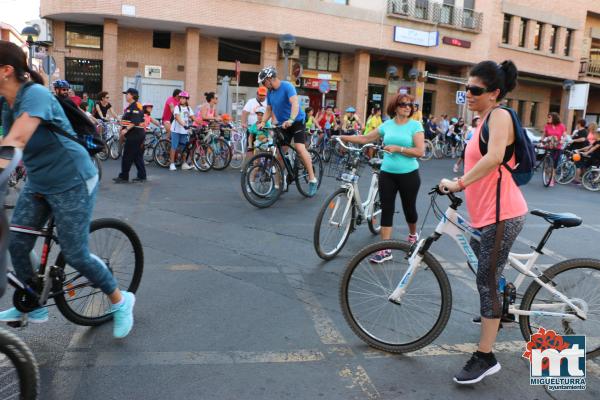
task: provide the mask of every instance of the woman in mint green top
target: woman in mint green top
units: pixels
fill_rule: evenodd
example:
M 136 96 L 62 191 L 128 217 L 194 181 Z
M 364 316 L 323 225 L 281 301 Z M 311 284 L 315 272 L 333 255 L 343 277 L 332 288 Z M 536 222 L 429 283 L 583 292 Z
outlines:
M 417 241 L 417 224 L 418 216 L 416 208 L 416 201 L 420 183 L 420 179 L 418 171 L 419 166 L 417 158 L 422 156 L 424 152 L 424 131 L 421 123 L 410 118 L 413 112 L 413 100 L 411 96 L 404 94 L 399 94 L 394 97 L 389 104 L 387 110 L 390 119 L 364 136 L 341 136 L 341 141 L 362 144 L 375 142 L 382 138 L 385 152 L 379 179 L 379 194 L 381 205 L 381 236 L 383 240 L 391 239 L 392 234 L 393 216 L 395 209 L 396 194 L 400 193 L 402 205 L 409 231 L 408 242 L 413 243 Z M 381 263 L 392 259 L 391 250 L 383 250 L 375 255 L 370 262 Z

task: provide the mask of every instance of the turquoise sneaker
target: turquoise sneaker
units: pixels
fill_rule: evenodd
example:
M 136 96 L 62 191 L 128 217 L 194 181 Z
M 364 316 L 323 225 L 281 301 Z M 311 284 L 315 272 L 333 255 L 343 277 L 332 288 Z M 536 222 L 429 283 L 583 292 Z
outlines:
M 19 311 L 14 307 L 0 313 L 0 322 L 17 322 L 22 320 L 23 313 Z M 29 323 L 43 323 L 48 321 L 48 308 L 40 308 L 27 314 Z
M 133 327 L 134 321 L 133 314 L 133 310 L 135 302 L 135 296 L 133 293 L 122 291 L 122 295 L 124 299 L 123 303 L 117 308 L 112 308 L 114 321 L 113 330 L 113 336 L 116 338 L 124 338 L 129 334 Z
M 312 197 L 316 195 L 318 188 L 318 180 L 314 179 L 314 181 L 309 181 L 309 191 L 308 193 L 310 197 Z

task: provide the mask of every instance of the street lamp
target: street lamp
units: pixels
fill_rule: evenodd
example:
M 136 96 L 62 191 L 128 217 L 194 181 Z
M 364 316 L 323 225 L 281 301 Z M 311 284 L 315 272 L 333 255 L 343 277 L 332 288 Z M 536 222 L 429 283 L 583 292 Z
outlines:
M 289 73 L 288 58 L 293 54 L 296 44 L 296 39 L 293 35 L 289 34 L 283 34 L 279 40 L 279 44 L 284 54 L 285 64 L 284 62 L 285 79 L 289 81 L 290 80 Z
M 33 26 L 27 26 L 21 31 L 21 35 L 26 37 L 26 41 L 28 45 L 29 51 L 29 58 L 28 62 L 31 69 L 32 67 L 32 62 L 34 51 L 34 47 L 37 40 L 39 36 L 39 31 L 37 27 Z

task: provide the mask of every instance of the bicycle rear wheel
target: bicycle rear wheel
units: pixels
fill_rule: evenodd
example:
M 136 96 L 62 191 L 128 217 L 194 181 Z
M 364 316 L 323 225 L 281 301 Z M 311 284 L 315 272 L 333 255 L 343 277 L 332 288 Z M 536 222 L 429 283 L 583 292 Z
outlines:
M 13 334 L 4 330 L 0 330 L 0 400 L 7 399 L 33 400 L 38 398 L 39 388 L 39 370 L 35 359 L 31 351 L 23 341 Z
M 600 260 L 592 259 L 571 259 L 556 264 L 546 270 L 540 278 L 545 283 L 549 284 L 571 300 L 578 307 L 587 312 L 587 320 L 584 321 L 578 318 L 571 320 L 549 316 L 520 316 L 519 320 L 522 336 L 528 341 L 536 328 L 542 327 L 547 330 L 554 330 L 557 334 L 566 335 L 586 335 L 586 354 L 590 358 L 600 355 Z M 567 314 L 574 314 L 571 308 L 547 290 L 543 289 L 537 282 L 533 281 L 525 292 L 520 309 L 531 311 L 541 310 L 559 312 Z
M 544 157 L 542 167 L 542 176 L 543 184 L 546 188 L 547 187 L 549 186 L 554 176 L 554 162 L 552 158 L 552 156 L 548 155 Z
M 557 166 L 556 173 L 556 182 L 560 184 L 567 184 L 573 181 L 576 173 L 576 168 L 575 164 L 571 161 L 564 161 Z
M 271 154 L 267 153 L 258 154 L 251 158 L 243 169 L 241 177 L 241 182 L 242 192 L 245 198 L 254 206 L 260 208 L 265 208 L 269 207 L 275 203 L 283 191 L 283 175 L 281 166 L 275 157 Z
M 423 348 L 435 340 L 444 329 L 449 319 L 452 305 L 452 295 L 448 278 L 438 261 L 430 253 L 425 253 L 422 264 L 413 276 L 400 305 L 391 302 L 387 299 L 401 280 L 409 266 L 405 257 L 411 247 L 407 243 L 398 241 L 383 241 L 366 247 L 353 257 L 346 268 L 341 284 L 340 293 L 340 303 L 343 314 L 347 322 L 358 337 L 369 345 L 377 349 L 393 353 L 407 353 Z M 368 260 L 381 250 L 390 250 L 392 258 L 382 263 L 373 263 Z
M 229 166 L 234 169 L 240 169 L 243 164 L 245 157 L 246 153 L 242 141 L 238 141 L 236 142 L 232 142 L 230 146 L 231 150 L 231 160 Z
M 353 228 L 353 222 L 355 219 L 355 209 L 353 199 L 348 197 L 348 190 L 344 188 L 340 188 L 329 196 L 324 203 L 316 219 L 313 234 L 313 244 L 316 252 L 319 257 L 325 260 L 331 260 L 342 250 Z
M 121 156 L 122 151 L 122 147 L 120 143 L 119 142 L 118 138 L 113 138 L 115 139 L 111 140 L 108 146 L 109 148 L 109 154 L 111 158 L 111 159 L 116 160 Z
M 309 179 L 308 172 L 304 164 L 296 153 L 296 162 L 295 181 L 299 192 L 305 197 L 309 197 Z M 312 150 L 308 150 L 311 157 L 311 160 L 315 177 L 318 181 L 318 189 L 320 186 L 322 181 L 323 171 L 323 166 L 322 161 L 317 151 L 310 149 Z
M 154 152 L 153 156 L 156 164 L 164 168 L 168 167 L 170 163 L 170 156 L 171 144 L 170 140 L 166 139 L 160 139 L 154 148 Z
M 144 263 L 143 250 L 140 240 L 133 228 L 121 220 L 107 218 L 92 221 L 90 228 L 89 244 L 90 252 L 101 259 L 116 278 L 119 289 L 135 293 L 139 285 L 142 276 Z M 73 268 L 65 264 L 64 255 L 60 252 L 54 265 L 64 269 L 66 277 L 62 291 L 54 297 L 57 307 L 68 320 L 78 325 L 95 326 L 112 319 L 111 304 L 106 295 L 99 289 Z
M 143 157 L 145 162 L 148 163 L 152 162 L 154 159 L 154 153 L 155 137 L 153 133 L 146 133 L 144 143 L 144 153 Z
M 211 165 L 209 161 L 209 152 L 212 152 L 212 149 L 204 144 L 197 142 L 193 152 L 192 158 L 194 166 L 200 171 L 205 172 L 211 170 Z
M 433 142 L 433 157 L 437 159 L 439 159 L 443 158 L 444 154 L 444 143 L 438 139 Z
M 588 190 L 592 191 L 596 191 L 600 190 L 600 168 L 592 168 L 585 172 L 582 178 L 582 185 Z

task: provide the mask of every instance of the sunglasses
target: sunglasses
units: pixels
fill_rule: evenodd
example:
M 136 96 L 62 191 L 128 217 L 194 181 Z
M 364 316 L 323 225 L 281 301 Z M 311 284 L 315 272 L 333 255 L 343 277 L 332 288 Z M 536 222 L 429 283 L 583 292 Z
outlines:
M 479 96 L 486 92 L 488 92 L 488 89 L 483 87 L 467 85 L 465 88 L 465 91 L 470 93 L 475 96 Z
M 399 102 L 398 104 L 397 102 L 397 107 L 403 108 L 408 107 L 412 107 L 413 105 L 413 103 L 411 103 Z

